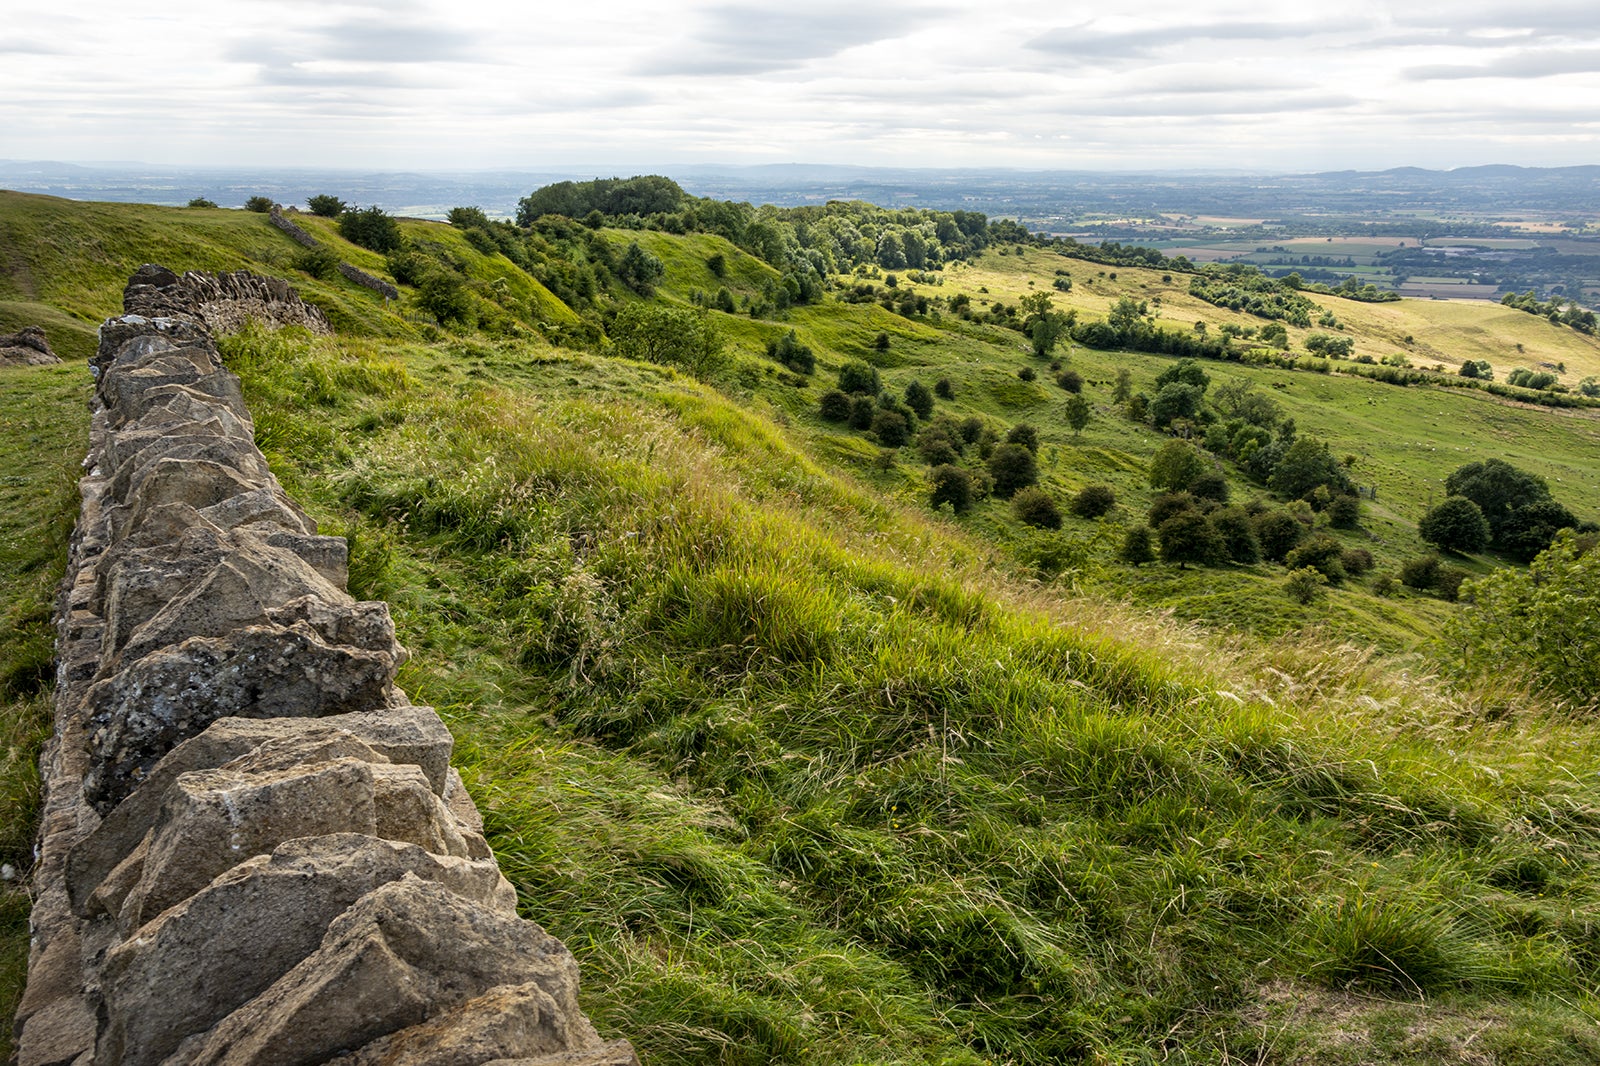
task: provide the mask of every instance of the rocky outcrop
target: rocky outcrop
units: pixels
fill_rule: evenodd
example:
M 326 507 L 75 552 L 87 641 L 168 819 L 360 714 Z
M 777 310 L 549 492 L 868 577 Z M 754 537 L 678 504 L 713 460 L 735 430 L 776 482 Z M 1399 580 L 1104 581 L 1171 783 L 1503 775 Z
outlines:
M 36 326 L 28 326 L 15 333 L 0 335 L 0 367 L 59 364 L 63 362 L 51 349 L 43 329 Z
M 404 657 L 384 603 L 356 602 L 345 592 L 346 544 L 324 535 L 278 485 L 256 449 L 236 378 L 223 369 L 205 326 L 220 319 L 215 293 L 280 294 L 271 279 L 204 282 L 146 266 L 129 283 L 126 314 L 102 326 L 88 472 L 81 482 L 82 510 L 60 603 L 56 732 L 43 758 L 44 800 L 28 987 L 17 1015 L 19 1066 L 228 1066 L 562 1064 L 617 1066 L 637 1062 L 626 1041 L 604 1042 L 577 1007 L 577 965 L 561 943 L 516 913 L 516 895 L 495 864 L 475 808 L 449 763 L 451 738 L 432 709 L 413 705 L 392 679 Z

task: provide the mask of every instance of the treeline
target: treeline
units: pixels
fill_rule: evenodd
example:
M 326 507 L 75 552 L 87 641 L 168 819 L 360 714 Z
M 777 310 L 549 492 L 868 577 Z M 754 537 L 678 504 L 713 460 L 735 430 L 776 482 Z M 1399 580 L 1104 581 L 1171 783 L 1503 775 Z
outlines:
M 1521 293 L 1508 293 L 1501 300 L 1502 305 L 1547 318 L 1552 323 L 1568 326 L 1582 333 L 1594 335 L 1596 328 L 1596 317 L 1593 312 L 1582 308 L 1574 301 L 1569 301 L 1563 311 L 1560 299 L 1554 298 L 1547 302 L 1540 302 L 1535 291 L 1531 289 Z

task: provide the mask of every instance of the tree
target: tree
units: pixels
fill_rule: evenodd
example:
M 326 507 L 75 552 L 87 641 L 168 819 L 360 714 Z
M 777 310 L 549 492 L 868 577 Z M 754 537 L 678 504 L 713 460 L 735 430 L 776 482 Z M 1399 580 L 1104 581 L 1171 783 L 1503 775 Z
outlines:
M 348 209 L 348 205 L 341 199 L 335 196 L 327 194 L 319 194 L 308 197 L 307 204 L 312 214 L 321 217 L 336 218 L 343 214 Z
M 1125 296 L 1119 298 L 1108 313 L 1107 324 L 1124 338 L 1140 334 L 1148 328 L 1144 318 L 1148 310 L 1147 303 Z
M 1191 510 L 1178 513 L 1162 522 L 1157 531 L 1160 544 L 1161 561 L 1178 563 L 1180 569 L 1186 569 L 1188 563 L 1204 566 L 1217 564 L 1227 558 L 1227 547 L 1221 536 L 1202 514 Z
M 847 361 L 840 369 L 838 376 L 839 388 L 847 393 L 862 394 L 876 396 L 881 390 L 881 381 L 877 370 L 869 364 L 858 360 Z
M 1164 428 L 1177 419 L 1195 417 L 1198 413 L 1203 393 L 1193 385 L 1178 382 L 1173 382 L 1161 387 L 1149 406 L 1149 413 L 1156 426 Z
M 815 356 L 810 347 L 800 343 L 794 330 L 789 330 L 784 336 L 767 345 L 767 355 L 796 373 L 803 374 L 811 374 L 815 367 Z
M 637 241 L 631 241 L 620 260 L 615 272 L 618 280 L 639 295 L 648 296 L 653 295 L 655 283 L 665 275 L 665 266 L 659 258 L 642 248 Z
M 1241 507 L 1225 507 L 1214 511 L 1206 518 L 1224 542 L 1228 557 L 1234 562 L 1247 565 L 1257 563 L 1260 558 L 1260 546 L 1249 515 Z
M 1427 512 L 1418 523 L 1418 531 L 1422 539 L 1445 551 L 1468 553 L 1482 551 L 1490 542 L 1490 532 L 1488 523 L 1478 505 L 1465 497 L 1450 496 Z
M 1117 370 L 1113 394 L 1113 402 L 1120 403 L 1127 402 L 1131 396 L 1132 374 L 1125 366 Z
M 1210 378 L 1197 361 L 1191 358 L 1184 358 L 1179 360 L 1156 377 L 1155 384 L 1158 390 L 1170 384 L 1177 383 L 1192 386 L 1203 394 L 1209 386 Z
M 1548 498 L 1514 508 L 1505 526 L 1500 547 L 1522 563 L 1530 561 L 1551 544 L 1559 530 L 1576 527 L 1579 523 L 1576 516 L 1564 506 L 1553 499 Z
M 1514 510 L 1550 497 L 1548 486 L 1544 479 L 1496 458 L 1464 464 L 1446 478 L 1445 487 L 1448 495 L 1465 497 L 1478 505 L 1489 525 L 1492 540 L 1497 541 L 1502 537 Z
M 1005 443 L 996 445 L 987 462 L 988 470 L 994 481 L 994 493 L 1002 498 L 1009 498 L 1016 492 L 1038 482 L 1038 473 L 1034 453 L 1022 444 L 1014 443 Z
M 1062 517 L 1054 500 L 1048 492 L 1036 486 L 1030 486 L 1019 491 L 1012 497 L 1012 510 L 1017 519 L 1027 525 L 1038 528 L 1059 529 L 1062 524 Z
M 935 404 L 932 392 L 918 380 L 914 380 L 905 387 L 904 398 L 906 405 L 912 409 L 920 419 L 925 421 L 932 417 Z
M 341 236 L 350 242 L 380 253 L 386 253 L 398 250 L 403 242 L 397 221 L 375 205 L 365 209 L 352 209 L 339 216 L 338 227 Z
M 1203 474 L 1207 472 L 1207 464 L 1194 447 L 1186 442 L 1178 440 L 1168 440 L 1156 453 L 1151 462 L 1149 481 L 1152 488 L 1170 491 L 1182 491 Z
M 1143 524 L 1130 527 L 1126 533 L 1118 555 L 1120 560 L 1136 567 L 1155 560 L 1156 555 L 1152 542 L 1152 530 Z
M 973 480 L 970 472 L 960 467 L 946 464 L 936 467 L 929 473 L 932 486 L 930 504 L 936 508 L 948 502 L 956 514 L 962 514 L 970 509 L 974 496 Z
M 853 429 L 866 430 L 870 429 L 878 408 L 872 397 L 865 395 L 855 395 L 851 401 L 850 425 Z
M 617 312 L 610 331 L 615 353 L 620 356 L 660 364 L 677 366 L 702 379 L 710 377 L 726 364 L 725 341 L 719 328 L 707 312 L 645 303 L 632 303 L 624 306 Z
M 1333 492 L 1350 492 L 1349 478 L 1344 468 L 1332 454 L 1327 444 L 1313 437 L 1296 438 L 1275 465 L 1268 483 L 1272 490 L 1288 497 L 1306 497 L 1319 486 L 1326 485 Z
M 1068 506 L 1074 515 L 1088 519 L 1097 519 L 1108 513 L 1116 505 L 1116 494 L 1112 486 L 1104 484 L 1091 484 L 1078 492 Z
M 197 197 L 190 200 L 186 206 L 190 208 L 217 208 L 218 204 L 214 201 L 203 197 Z
M 1092 407 L 1088 399 L 1080 394 L 1075 394 L 1067 400 L 1064 410 L 1067 422 L 1074 432 L 1076 438 L 1091 420 Z
M 1282 562 L 1304 535 L 1306 529 L 1295 517 L 1283 508 L 1273 508 L 1254 517 L 1252 523 L 1264 558 L 1274 562 Z
M 1447 633 L 1460 649 L 1465 667 L 1480 674 L 1528 673 L 1538 685 L 1554 695 L 1592 708 L 1600 691 L 1600 552 L 1593 547 L 1593 537 L 1581 537 L 1569 530 L 1558 533 L 1552 545 L 1523 570 L 1501 569 L 1460 589 L 1466 608 L 1450 622 Z
M 275 205 L 274 201 L 269 197 L 261 195 L 256 195 L 248 198 L 244 204 L 244 208 L 248 211 L 259 213 L 269 213 Z

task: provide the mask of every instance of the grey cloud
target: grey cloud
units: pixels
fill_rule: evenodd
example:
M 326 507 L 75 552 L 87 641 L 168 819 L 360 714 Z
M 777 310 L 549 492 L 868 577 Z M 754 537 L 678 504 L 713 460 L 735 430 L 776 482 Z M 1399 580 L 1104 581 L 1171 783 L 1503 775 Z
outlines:
M 1600 72 L 1600 49 L 1554 50 L 1520 51 L 1481 65 L 1430 65 L 1408 68 L 1403 74 L 1409 81 L 1424 81 L 1492 78 L 1534 79 L 1565 74 Z
M 1352 107 L 1362 103 L 1356 97 L 1340 94 L 1292 95 L 1279 96 L 1269 92 L 1256 91 L 1221 99 L 1214 97 L 1195 99 L 1185 96 L 1165 98 L 1127 98 L 1075 101 L 1058 112 L 1064 116 L 1129 117 L 1173 117 L 1190 118 L 1198 116 L 1253 116 L 1335 110 Z
M 1586 37 L 1600 31 L 1600 7 L 1587 0 L 1547 0 L 1543 2 L 1508 4 L 1500 0 L 1472 3 L 1458 0 L 1446 9 L 1420 10 L 1416 8 L 1397 10 L 1392 18 L 1395 26 L 1431 28 L 1452 31 L 1452 36 L 1493 43 L 1493 38 L 1470 37 L 1470 31 L 1488 31 L 1542 38 L 1563 37 Z
M 639 70 L 649 75 L 729 75 L 766 73 L 796 68 L 808 61 L 830 57 L 850 48 L 905 35 L 923 27 L 931 13 L 926 10 L 850 6 L 834 3 L 794 9 L 721 5 L 706 10 L 703 24 L 681 45 L 657 51 Z
M 65 50 L 43 42 L 28 39 L 0 40 L 0 55 L 62 55 L 67 54 Z

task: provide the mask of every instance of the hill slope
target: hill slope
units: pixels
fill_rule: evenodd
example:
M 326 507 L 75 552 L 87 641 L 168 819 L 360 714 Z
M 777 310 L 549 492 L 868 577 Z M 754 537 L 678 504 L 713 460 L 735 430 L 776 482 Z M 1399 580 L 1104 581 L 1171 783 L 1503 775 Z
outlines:
M 1072 353 L 1100 410 L 1078 440 L 1061 420 L 1057 386 L 1019 380 L 1018 334 L 993 324 L 896 316 L 875 303 L 799 306 L 785 320 L 725 316 L 734 354 L 717 390 L 666 368 L 553 346 L 536 335 L 458 334 L 333 284 L 355 328 L 329 340 L 249 332 L 226 342 L 275 472 L 328 530 L 351 537 L 353 592 L 389 599 L 413 657 L 400 683 L 451 722 L 467 779 L 525 909 L 580 955 L 590 1014 L 659 1062 L 1438 1061 L 1594 1062 L 1599 913 L 1597 737 L 1514 689 L 1456 688 L 1347 644 L 1219 636 L 1032 578 L 1030 537 L 995 500 L 961 520 L 926 508 L 926 467 L 818 418 L 814 386 L 765 357 L 765 344 L 793 328 L 829 377 L 850 359 L 872 359 L 898 392 L 913 378 L 951 377 L 949 413 L 1041 427 L 1047 481 L 1060 489 L 1109 478 L 1142 509 L 1156 435 L 1112 411 L 1109 380 L 1121 366 L 1149 378 L 1171 360 L 1131 353 Z M 1369 445 L 1364 456 L 1388 483 L 1442 477 L 1457 460 L 1371 438 L 1427 413 L 1460 433 L 1540 434 L 1539 461 L 1589 486 L 1584 418 L 1503 406 L 1479 396 L 1229 364 L 1217 375 L 1258 375 L 1299 421 Z M 7 718 L 34 743 L 45 678 L 36 661 L 49 580 L 13 584 L 19 613 L 3 645 L 36 665 L 9 673 Z M 768 274 L 719 237 L 603 234 L 676 254 L 657 297 L 672 306 L 709 281 L 674 278 L 721 252 L 737 287 L 759 297 Z M 74 425 L 71 367 L 10 376 L 6 396 L 29 396 L 64 441 Z M 1364 621 L 1353 594 L 1326 614 L 1344 627 L 1428 633 L 1444 604 L 1415 599 L 1395 618 Z M 171 212 L 117 253 L 142 261 L 187 239 L 190 212 Z M 71 513 L 68 491 L 6 516 L 8 545 Z M 107 305 L 88 287 L 35 300 L 68 316 Z M 1417 493 L 1395 488 L 1390 540 L 1412 537 Z M 50 205 L 89 242 L 106 210 Z M 1246 589 L 1272 579 L 1266 567 L 1198 572 Z M 6 447 L 25 451 L 40 429 L 7 410 Z M 53 548 L 41 543 L 15 568 L 47 574 Z M 99 262 L 60 268 L 85 279 L 110 269 Z M 70 460 L 39 472 L 63 485 Z M 480 251 L 449 245 L 470 271 Z

